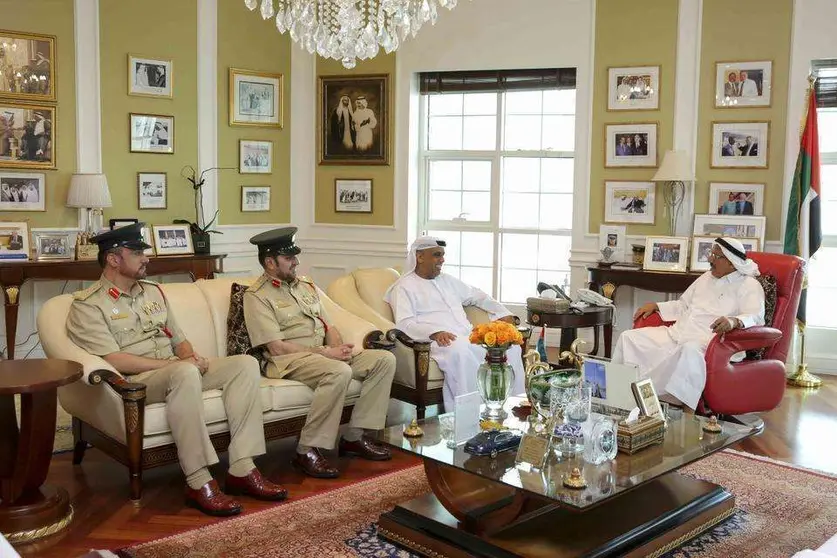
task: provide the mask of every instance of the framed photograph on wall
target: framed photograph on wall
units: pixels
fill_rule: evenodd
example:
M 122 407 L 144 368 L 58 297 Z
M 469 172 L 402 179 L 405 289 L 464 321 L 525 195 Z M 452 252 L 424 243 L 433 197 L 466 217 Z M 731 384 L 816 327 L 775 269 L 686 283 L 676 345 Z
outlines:
M 54 106 L 24 105 L 0 101 L 0 168 L 11 168 L 56 169 L 56 159 L 57 132 Z
M 711 236 L 715 238 L 723 236 L 738 238 L 758 238 L 760 247 L 764 245 L 766 222 L 766 217 L 762 216 L 699 214 L 694 216 L 693 234 L 700 236 Z
M 55 37 L 50 35 L 23 33 L 2 30 L 0 34 L 0 91 L 0 97 L 12 100 L 43 102 L 52 102 L 56 100 L 55 83 Z
M 621 262 L 625 259 L 626 251 L 626 243 L 625 239 L 626 227 L 623 225 L 601 225 L 599 233 L 599 248 L 600 252 L 607 248 L 613 251 L 609 260 Z
M 712 122 L 712 151 L 711 168 L 768 168 L 768 148 L 769 122 Z
M 659 98 L 660 66 L 639 66 L 635 67 L 614 67 L 608 69 L 608 110 L 655 110 L 659 108 Z
M 157 255 L 169 255 L 192 254 L 194 251 L 190 230 L 188 225 L 153 225 L 154 248 Z
M 175 120 L 173 116 L 146 114 L 137 114 L 131 113 L 129 117 L 130 121 L 130 152 L 173 154 L 175 142 Z
M 689 237 L 651 236 L 646 237 L 646 244 L 643 269 L 653 271 L 685 272 L 687 268 L 689 252 Z
M 109 220 L 109 229 L 112 230 L 134 224 L 138 224 L 139 220 L 135 218 L 113 218 Z
M 24 261 L 28 261 L 29 257 L 29 237 L 28 226 L 26 222 L 4 222 L 0 221 L 0 261 L 7 262 Z
M 38 232 L 34 234 L 34 241 L 38 260 L 74 260 L 74 247 L 70 239 L 70 233 L 44 233 Z
M 229 73 L 229 125 L 274 127 L 283 128 L 283 75 L 272 73 L 230 68 Z
M 372 213 L 372 179 L 335 179 L 335 212 L 362 213 Z
M 730 61 L 716 63 L 715 107 L 722 108 L 769 107 L 771 103 L 772 61 Z
M 138 209 L 166 209 L 167 205 L 167 173 L 163 172 L 137 172 L 138 192 Z
M 45 211 L 45 200 L 46 190 L 45 175 L 41 173 L 24 173 L 0 171 L 0 211 Z
M 128 95 L 173 98 L 173 62 L 168 59 L 156 59 L 141 57 L 128 54 Z
M 605 167 L 642 167 L 653 168 L 657 166 L 657 123 L 638 123 L 636 124 L 609 124 L 605 126 L 605 138 L 606 148 Z
M 321 76 L 319 80 L 318 127 L 321 165 L 372 164 L 387 165 L 389 156 L 388 120 L 389 116 L 389 75 L 379 75 L 339 76 Z
M 270 211 L 270 186 L 241 186 L 241 212 L 265 212 Z
M 708 256 L 711 251 L 717 237 L 715 236 L 692 236 L 690 263 L 689 267 L 690 271 L 708 271 L 710 267 Z M 761 245 L 758 238 L 737 238 L 744 246 L 746 252 L 757 251 L 761 251 Z
M 268 174 L 272 173 L 272 163 L 273 141 L 249 140 L 239 140 L 239 172 L 243 174 L 253 173 L 254 174 Z
M 624 223 L 655 224 L 655 204 L 656 182 L 605 181 L 605 222 L 612 223 Z
M 709 207 L 709 213 L 728 215 L 763 215 L 764 184 L 748 183 L 718 183 L 710 182 Z

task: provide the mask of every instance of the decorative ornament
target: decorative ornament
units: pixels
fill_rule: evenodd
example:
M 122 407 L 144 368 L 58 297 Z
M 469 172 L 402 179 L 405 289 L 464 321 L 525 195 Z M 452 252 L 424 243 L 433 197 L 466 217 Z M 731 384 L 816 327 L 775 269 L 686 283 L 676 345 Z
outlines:
M 408 426 L 404 429 L 403 435 L 410 438 L 423 436 L 424 434 L 423 430 L 419 426 L 415 417 Z
M 707 422 L 703 424 L 702 428 L 704 432 L 716 434 L 722 432 L 722 425 L 718 424 L 718 420 L 716 416 L 712 414 L 709 418 Z
M 569 476 L 565 476 L 563 480 L 563 486 L 574 489 L 584 489 L 587 485 L 586 481 L 582 475 L 579 468 L 575 467 L 572 470 Z

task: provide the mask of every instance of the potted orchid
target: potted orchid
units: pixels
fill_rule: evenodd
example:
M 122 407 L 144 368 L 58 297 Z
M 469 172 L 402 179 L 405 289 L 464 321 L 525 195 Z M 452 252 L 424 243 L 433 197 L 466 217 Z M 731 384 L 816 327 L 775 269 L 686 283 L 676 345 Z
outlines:
M 189 225 L 190 231 L 192 237 L 195 254 L 209 254 L 211 249 L 210 234 L 224 234 L 220 231 L 211 229 L 219 214 L 220 209 L 216 210 L 211 220 L 207 223 L 204 218 L 203 201 L 203 195 L 202 188 L 205 183 L 205 174 L 212 170 L 221 169 L 221 167 L 214 167 L 205 170 L 198 175 L 196 170 L 192 166 L 187 166 L 182 169 L 181 174 L 191 184 L 194 191 L 194 200 L 196 218 L 194 222 L 184 219 L 174 219 L 173 224 L 184 224 Z

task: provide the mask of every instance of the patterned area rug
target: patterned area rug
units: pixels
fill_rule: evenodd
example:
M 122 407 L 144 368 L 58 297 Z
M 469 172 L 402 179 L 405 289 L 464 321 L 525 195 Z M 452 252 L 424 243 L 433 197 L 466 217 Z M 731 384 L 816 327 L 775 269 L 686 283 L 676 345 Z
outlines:
M 268 558 L 293 557 L 301 558 L 357 556 L 373 558 L 413 558 L 411 554 L 377 539 L 375 521 L 382 512 L 429 490 L 422 467 L 416 466 L 298 501 L 291 501 L 273 508 L 162 539 L 148 542 L 117 551 L 118 555 L 125 558 L 263 557 Z M 737 511 L 729 519 L 703 535 L 666 554 L 665 558 L 761 558 L 786 557 L 801 549 L 817 547 L 833 535 L 837 521 L 837 477 L 795 467 L 777 461 L 727 450 L 683 468 L 680 472 L 720 484 L 736 495 Z

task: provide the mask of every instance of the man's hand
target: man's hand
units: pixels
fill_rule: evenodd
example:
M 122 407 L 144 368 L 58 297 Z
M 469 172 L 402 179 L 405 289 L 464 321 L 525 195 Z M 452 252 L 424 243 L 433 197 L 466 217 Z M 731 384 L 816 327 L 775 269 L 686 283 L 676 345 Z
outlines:
M 450 345 L 457 337 L 453 334 L 449 332 L 444 331 L 440 331 L 430 335 L 430 339 L 437 342 L 439 346 L 445 347 Z
M 196 353 L 187 358 L 181 360 L 194 364 L 200 371 L 201 375 L 205 375 L 208 370 L 208 359 L 202 357 Z
M 650 302 L 645 304 L 636 310 L 633 316 L 633 320 L 636 320 L 641 317 L 646 318 L 654 312 L 658 310 L 658 305 L 654 302 Z
M 323 347 L 321 354 L 329 358 L 342 361 L 349 361 L 352 357 L 353 344 L 342 344 L 340 345 Z
M 718 317 L 711 325 L 710 328 L 715 334 L 723 334 L 734 329 L 741 328 L 743 324 L 741 322 L 738 318 L 726 317 Z

